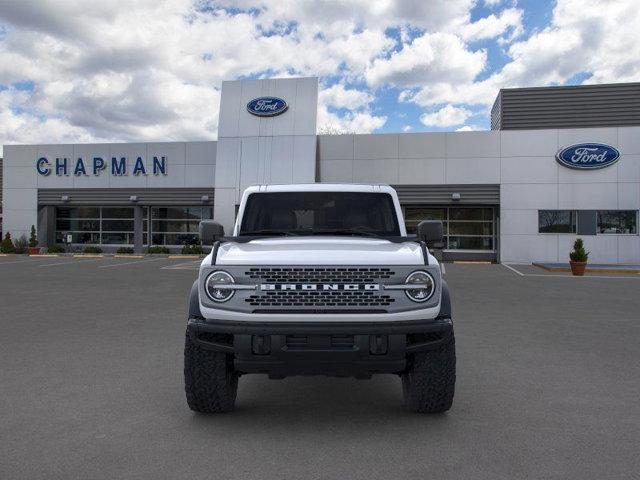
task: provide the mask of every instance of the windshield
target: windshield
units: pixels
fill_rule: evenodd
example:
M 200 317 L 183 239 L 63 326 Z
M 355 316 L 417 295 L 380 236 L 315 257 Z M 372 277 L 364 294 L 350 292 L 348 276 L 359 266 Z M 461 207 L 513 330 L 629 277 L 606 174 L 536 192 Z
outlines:
M 248 197 L 239 234 L 244 235 L 351 235 L 374 236 L 401 236 L 392 197 L 385 193 L 345 192 L 266 192 L 252 194 Z

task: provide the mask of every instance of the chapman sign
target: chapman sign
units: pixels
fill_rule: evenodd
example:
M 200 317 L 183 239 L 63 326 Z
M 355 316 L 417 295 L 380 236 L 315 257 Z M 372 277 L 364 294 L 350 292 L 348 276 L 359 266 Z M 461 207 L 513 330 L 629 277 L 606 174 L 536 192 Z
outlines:
M 285 100 L 277 97 L 261 97 L 251 100 L 247 105 L 248 112 L 254 115 L 263 117 L 276 116 L 282 114 L 287 110 L 288 106 Z
M 570 146 L 564 148 L 557 153 L 556 158 L 559 163 L 567 167 L 575 169 L 591 170 L 604 168 L 617 162 L 620 156 L 619 151 L 615 148 L 608 145 L 596 143 L 585 143 Z
M 124 176 L 130 173 L 135 176 L 152 174 L 155 175 L 167 175 L 167 160 L 165 156 L 158 157 L 154 156 L 150 165 L 145 165 L 144 158 L 139 156 L 134 160 L 129 161 L 126 157 L 112 157 L 109 162 L 101 157 L 85 158 L 79 157 L 74 161 L 65 157 L 52 159 L 45 157 L 38 158 L 36 162 L 36 168 L 39 175 L 43 176 L 48 176 L 53 173 L 58 176 L 66 176 L 71 175 L 78 176 L 99 176 L 102 172 L 109 173 L 113 176 Z

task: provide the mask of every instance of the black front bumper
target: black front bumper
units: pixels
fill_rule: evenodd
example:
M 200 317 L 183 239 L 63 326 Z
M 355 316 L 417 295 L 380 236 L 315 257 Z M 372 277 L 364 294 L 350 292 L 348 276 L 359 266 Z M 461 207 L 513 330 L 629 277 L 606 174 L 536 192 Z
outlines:
M 202 348 L 214 350 L 234 355 L 235 369 L 242 373 L 265 373 L 274 378 L 280 378 L 293 375 L 320 375 L 368 377 L 375 373 L 399 373 L 405 370 L 407 354 L 436 348 L 448 339 L 453 331 L 453 323 L 450 317 L 439 317 L 435 319 L 406 322 L 301 323 L 267 322 L 234 322 L 189 318 L 187 329 L 191 340 Z

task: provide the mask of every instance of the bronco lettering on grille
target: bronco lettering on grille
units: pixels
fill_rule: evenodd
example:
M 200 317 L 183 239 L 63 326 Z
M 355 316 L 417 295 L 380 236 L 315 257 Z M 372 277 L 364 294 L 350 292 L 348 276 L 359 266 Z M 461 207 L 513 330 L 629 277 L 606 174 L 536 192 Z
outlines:
M 358 291 L 362 290 L 369 291 L 376 291 L 380 290 L 379 284 L 260 284 L 260 291 Z

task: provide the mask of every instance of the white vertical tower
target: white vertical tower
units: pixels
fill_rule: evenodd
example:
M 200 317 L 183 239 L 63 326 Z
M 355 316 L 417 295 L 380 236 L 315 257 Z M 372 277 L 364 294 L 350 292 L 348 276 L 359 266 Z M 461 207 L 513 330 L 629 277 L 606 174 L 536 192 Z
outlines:
M 312 183 L 316 181 L 316 123 L 318 92 L 318 78 L 302 78 L 253 80 L 244 80 L 223 82 L 220 107 L 216 163 L 214 219 L 225 227 L 225 232 L 230 233 L 235 220 L 236 206 L 244 189 L 249 185 L 265 184 Z M 278 116 L 262 117 L 251 114 L 246 107 L 249 102 L 260 97 L 277 97 L 287 102 L 288 109 Z

